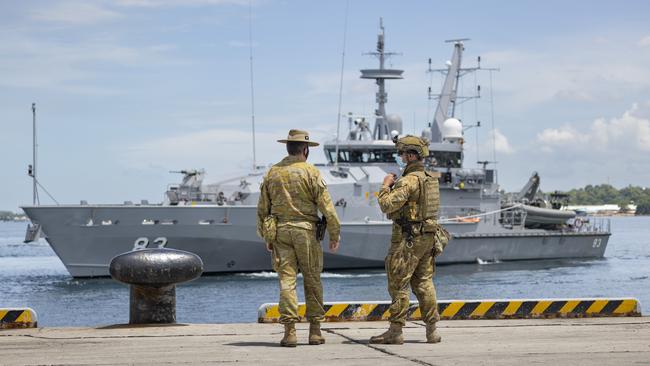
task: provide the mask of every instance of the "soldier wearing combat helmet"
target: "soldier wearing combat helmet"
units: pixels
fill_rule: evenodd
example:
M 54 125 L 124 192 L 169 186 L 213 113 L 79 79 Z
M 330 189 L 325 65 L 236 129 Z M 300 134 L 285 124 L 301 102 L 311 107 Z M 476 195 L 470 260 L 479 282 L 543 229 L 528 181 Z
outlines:
M 381 209 L 393 222 L 391 244 L 385 261 L 388 283 L 388 290 L 392 300 L 389 310 L 390 314 L 390 327 L 385 333 L 371 338 L 370 343 L 403 344 L 402 328 L 405 324 L 410 301 L 409 285 L 417 297 L 423 321 L 426 325 L 426 338 L 428 343 L 438 343 L 441 339 L 435 325 L 439 318 L 436 301 L 436 294 L 432 279 L 434 272 L 434 257 L 442 252 L 441 244 L 438 239 L 443 229 L 436 222 L 439 200 L 439 192 L 438 173 L 425 171 L 423 159 L 429 155 L 428 145 L 420 138 L 408 135 L 396 141 L 399 158 L 406 166 L 400 178 L 396 180 L 395 174 L 386 176 L 378 196 L 378 201 Z
M 296 277 L 299 270 L 303 274 L 306 305 L 306 316 L 310 323 L 309 344 L 317 345 L 325 343 L 320 330 L 320 323 L 324 317 L 323 292 L 320 276 L 323 266 L 323 255 L 320 241 L 316 236 L 316 227 L 319 220 L 318 211 L 322 213 L 327 221 L 327 229 L 330 237 L 329 248 L 332 252 L 336 252 L 339 246 L 340 224 L 325 183 L 318 169 L 306 162 L 310 146 L 318 146 L 318 143 L 311 141 L 306 131 L 291 129 L 287 139 L 277 141 L 286 144 L 288 156 L 269 170 L 265 176 L 261 188 L 257 213 L 257 233 L 265 240 L 267 249 L 272 252 L 273 269 L 277 272 L 280 285 L 280 299 L 279 303 L 280 321 L 285 327 L 285 333 L 280 345 L 295 348 L 297 341 L 294 323 L 299 321 L 296 287 Z

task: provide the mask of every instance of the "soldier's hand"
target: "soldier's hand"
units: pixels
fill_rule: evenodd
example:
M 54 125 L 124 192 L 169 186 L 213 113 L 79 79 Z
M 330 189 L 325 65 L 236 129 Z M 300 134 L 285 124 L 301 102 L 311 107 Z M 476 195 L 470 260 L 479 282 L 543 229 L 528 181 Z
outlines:
M 336 253 L 338 250 L 339 249 L 340 241 L 336 240 L 330 240 L 329 243 L 329 248 L 331 252 Z
M 392 187 L 395 182 L 396 177 L 395 174 L 390 174 L 386 175 L 383 181 L 383 185 L 385 185 L 389 187 Z
M 272 252 L 273 250 L 273 244 L 270 242 L 265 242 L 267 251 Z

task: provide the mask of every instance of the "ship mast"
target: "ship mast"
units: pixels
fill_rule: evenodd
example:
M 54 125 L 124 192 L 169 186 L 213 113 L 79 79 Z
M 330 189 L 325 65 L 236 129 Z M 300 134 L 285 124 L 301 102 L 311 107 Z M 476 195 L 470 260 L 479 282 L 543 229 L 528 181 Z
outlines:
M 37 185 L 38 184 L 37 177 L 37 146 L 36 123 L 36 104 L 32 102 L 33 124 L 33 160 L 32 165 L 29 166 L 28 173 L 31 178 L 32 176 L 33 184 L 33 205 L 36 205 L 39 201 Z
M 445 120 L 454 115 L 456 103 L 458 82 L 460 77 L 460 69 L 462 57 L 462 53 L 464 50 L 463 42 L 469 39 L 456 39 L 444 41 L 449 43 L 454 42 L 454 49 L 451 60 L 448 63 L 447 74 L 444 81 L 442 90 L 439 97 L 439 101 L 435 112 L 433 122 L 431 126 L 431 142 L 442 142 L 442 127 Z M 448 112 L 451 106 L 451 114 Z
M 431 88 L 429 88 L 429 98 L 438 100 L 437 107 L 431 125 L 431 142 L 442 142 L 442 132 L 443 123 L 449 118 L 455 118 L 456 106 L 468 100 L 480 98 L 480 85 L 477 85 L 476 95 L 470 96 L 459 96 L 457 93 L 460 78 L 466 74 L 481 70 L 486 71 L 499 71 L 499 68 L 482 68 L 480 64 L 481 60 L 479 56 L 477 59 L 478 65 L 474 67 L 465 68 L 461 67 L 464 48 L 464 42 L 470 40 L 467 38 L 446 40 L 445 43 L 454 43 L 454 49 L 451 59 L 447 63 L 447 68 L 441 69 L 431 69 L 431 59 L 429 59 L 429 68 L 428 72 L 440 72 L 446 75 L 440 95 L 431 96 Z M 479 127 L 480 123 L 475 124 L 465 128 Z
M 399 53 L 389 52 L 385 51 L 385 31 L 382 18 L 380 18 L 380 31 L 378 38 L 376 52 L 364 53 L 367 55 L 372 55 L 378 57 L 379 61 L 379 69 L 365 69 L 361 70 L 361 79 L 375 79 L 378 86 L 378 91 L 376 95 L 377 108 L 375 111 L 376 122 L 372 137 L 376 140 L 386 140 L 391 138 L 390 135 L 389 124 L 386 117 L 385 105 L 387 101 L 387 94 L 385 90 L 385 80 L 390 79 L 403 79 L 402 74 L 404 70 L 392 69 L 385 69 L 385 64 L 386 58 Z

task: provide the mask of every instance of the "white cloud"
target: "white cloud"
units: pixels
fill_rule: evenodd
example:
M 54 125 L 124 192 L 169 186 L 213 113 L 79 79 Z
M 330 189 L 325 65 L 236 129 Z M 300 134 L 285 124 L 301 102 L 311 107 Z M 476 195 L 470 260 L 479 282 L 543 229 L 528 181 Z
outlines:
M 152 139 L 128 146 L 115 148 L 126 169 L 146 169 L 155 166 L 163 170 L 193 168 L 205 168 L 212 180 L 218 180 L 225 175 L 246 171 L 252 166 L 253 158 L 253 150 L 251 132 L 245 129 L 219 128 L 213 128 L 171 136 Z M 277 140 L 286 137 L 287 129 L 272 131 L 256 132 L 256 165 L 268 165 L 276 162 L 286 155 L 286 149 Z M 332 126 L 312 125 L 309 130 L 313 140 L 321 142 L 321 147 L 311 148 L 310 162 L 324 162 L 322 143 L 332 138 Z
M 580 138 L 578 131 L 569 126 L 556 129 L 546 129 L 539 133 L 537 138 L 539 142 L 546 145 L 553 146 L 570 144 L 576 142 Z
M 205 168 L 212 178 L 217 176 L 217 172 L 231 173 L 248 168 L 252 165 L 252 143 L 250 132 L 231 129 L 210 129 L 180 135 L 153 139 L 120 150 L 123 163 L 129 168 L 143 168 L 153 164 L 167 169 L 186 168 Z M 256 133 L 256 156 L 265 158 L 263 163 L 267 163 L 266 157 L 273 156 L 272 141 L 278 140 L 280 133 Z
M 493 143 L 494 149 L 499 153 L 510 154 L 515 152 L 514 148 L 510 144 L 506 136 L 496 129 L 490 132 L 488 137 L 490 143 Z
M 542 45 L 538 45 L 538 50 L 510 49 L 492 51 L 482 54 L 484 65 L 499 66 L 500 72 L 493 73 L 495 95 L 499 98 L 507 98 L 508 105 L 496 104 L 500 109 L 507 108 L 509 113 L 519 114 L 529 108 L 558 101 L 588 103 L 603 103 L 625 98 L 629 95 L 646 95 L 650 81 L 650 69 L 646 66 L 650 60 L 648 53 L 623 42 L 611 42 L 605 43 L 594 41 L 577 40 L 573 42 L 562 41 L 553 44 L 552 50 L 546 48 Z M 485 76 L 478 75 L 487 90 L 489 79 Z M 650 44 L 650 36 L 639 41 L 639 45 Z
M 639 40 L 637 43 L 638 46 L 645 47 L 650 46 L 650 35 L 648 35 Z
M 509 183 L 507 189 L 519 189 L 522 171 L 538 171 L 542 179 L 542 186 L 545 191 L 560 189 L 564 190 L 586 185 L 608 182 L 617 187 L 629 185 L 647 185 L 650 180 L 650 164 L 647 157 L 650 150 L 650 108 L 640 108 L 649 102 L 632 106 L 615 118 L 598 118 L 589 123 L 576 122 L 559 127 L 547 128 L 538 133 L 535 138 L 520 146 L 516 155 L 506 156 L 499 159 L 502 169 L 499 176 Z
M 95 4 L 84 2 L 69 2 L 65 3 L 60 3 L 47 7 L 39 8 L 31 12 L 31 18 L 38 21 L 42 21 L 70 25 L 89 25 L 118 19 L 122 16 L 120 13 L 110 10 Z
M 114 94 L 116 91 L 100 84 L 92 84 L 93 78 L 100 74 L 104 69 L 94 67 L 98 64 L 109 64 L 115 66 L 126 67 L 149 66 L 169 61 L 170 57 L 160 57 L 164 54 L 174 50 L 174 45 L 163 44 L 146 47 L 129 47 L 120 45 L 111 40 L 93 39 L 84 40 L 74 44 L 60 43 L 55 41 L 39 40 L 27 37 L 4 38 L 0 36 L 0 72 L 3 76 L 0 80 L 0 85 L 15 87 L 44 88 L 55 88 L 62 91 L 79 92 L 90 92 L 94 94 Z
M 574 153 L 578 151 L 588 151 L 601 154 L 609 155 L 613 158 L 622 154 L 628 154 L 632 152 L 643 154 L 650 152 L 650 120 L 641 108 L 635 103 L 629 110 L 624 112 L 622 116 L 608 120 L 602 118 L 596 119 L 587 129 L 579 130 L 575 127 L 569 125 L 559 128 L 546 129 L 537 135 L 537 141 L 548 151 L 564 151 Z

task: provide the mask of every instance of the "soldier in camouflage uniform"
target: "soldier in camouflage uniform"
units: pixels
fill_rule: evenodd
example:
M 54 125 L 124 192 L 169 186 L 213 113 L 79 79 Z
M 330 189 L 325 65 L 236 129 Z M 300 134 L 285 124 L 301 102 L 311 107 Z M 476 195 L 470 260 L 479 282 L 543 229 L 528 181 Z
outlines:
M 423 158 L 429 155 L 428 146 L 422 139 L 414 136 L 405 136 L 397 141 L 397 148 L 400 159 L 407 164 L 402 176 L 395 182 L 396 175 L 386 176 L 378 196 L 378 201 L 381 209 L 393 222 L 391 245 L 385 261 L 388 283 L 388 290 L 392 300 L 390 308 L 390 329 L 384 333 L 371 338 L 369 343 L 403 344 L 402 328 L 405 324 L 410 301 L 409 292 L 409 283 L 418 300 L 422 318 L 426 325 L 426 338 L 428 343 L 437 343 L 441 341 L 435 325 L 439 318 L 436 300 L 436 294 L 432 279 L 435 271 L 434 257 L 442 251 L 435 243 L 435 233 L 438 227 L 436 220 L 439 203 L 439 173 L 425 171 Z
M 279 303 L 280 321 L 285 327 L 285 334 L 280 342 L 282 346 L 295 347 L 297 343 L 294 323 L 299 321 L 296 287 L 296 277 L 299 270 L 303 274 L 306 305 L 306 316 L 310 323 L 309 344 L 317 345 L 325 343 L 320 330 L 320 323 L 324 317 L 323 294 L 320 276 L 323 266 L 323 255 L 321 245 L 316 236 L 316 223 L 319 219 L 318 209 L 327 220 L 330 251 L 336 252 L 339 246 L 340 224 L 325 183 L 318 169 L 306 162 L 309 152 L 309 146 L 319 146 L 316 142 L 310 141 L 307 132 L 292 129 L 287 139 L 277 141 L 286 144 L 289 155 L 269 170 L 262 183 L 257 212 L 257 222 L 258 234 L 265 239 L 267 250 L 271 251 L 273 268 L 278 274 L 280 285 L 280 299 Z M 268 237 L 268 231 L 273 231 L 272 235 Z

